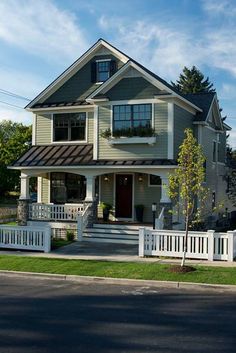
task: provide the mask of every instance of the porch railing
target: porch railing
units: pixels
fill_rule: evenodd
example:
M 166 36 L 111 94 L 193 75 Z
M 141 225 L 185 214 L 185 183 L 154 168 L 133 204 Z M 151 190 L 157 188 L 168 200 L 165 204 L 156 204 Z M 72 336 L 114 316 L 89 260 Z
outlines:
M 77 224 L 77 233 L 78 241 L 82 241 L 83 233 L 83 232 L 86 227 L 88 223 L 89 217 L 92 211 L 92 206 L 91 204 L 87 204 L 84 209 L 83 212 L 79 214 Z
M 226 233 L 217 233 L 212 230 L 205 232 L 189 232 L 187 247 L 187 258 L 211 260 L 209 261 L 218 260 L 233 261 L 236 256 L 236 231 L 229 231 Z M 184 245 L 184 239 L 185 233 L 184 231 L 162 230 L 152 230 L 145 228 L 139 228 L 139 256 L 158 256 L 179 257 L 183 257 Z
M 83 212 L 84 208 L 84 204 L 75 204 L 71 205 L 67 204 L 63 205 L 49 204 L 45 204 L 33 203 L 29 205 L 29 219 L 32 220 L 58 221 L 77 221 L 79 213 Z
M 51 227 L 19 226 L 0 226 L 0 248 L 12 249 L 33 250 L 39 251 L 50 252 L 51 246 Z

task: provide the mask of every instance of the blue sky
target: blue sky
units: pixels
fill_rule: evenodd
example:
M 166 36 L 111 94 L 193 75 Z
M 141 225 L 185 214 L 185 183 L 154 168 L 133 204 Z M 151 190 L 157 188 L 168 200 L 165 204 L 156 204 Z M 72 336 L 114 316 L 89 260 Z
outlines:
M 235 43 L 236 33 L 236 0 L 230 0 L 125 0 L 91 0 L 87 1 L 75 0 L 0 0 L 0 89 L 11 91 L 25 97 L 32 98 L 43 89 L 97 40 L 102 37 L 168 81 L 175 81 L 184 66 L 190 67 L 195 64 L 214 83 L 224 115 L 228 116 L 227 123 L 232 126 L 229 142 L 236 150 L 236 47 Z M 19 108 L 15 108 L 0 102 L 0 119 L 10 119 L 27 123 L 31 123 L 32 115 Z M 12 104 L 23 107 L 27 102 L 0 93 L 0 100 Z

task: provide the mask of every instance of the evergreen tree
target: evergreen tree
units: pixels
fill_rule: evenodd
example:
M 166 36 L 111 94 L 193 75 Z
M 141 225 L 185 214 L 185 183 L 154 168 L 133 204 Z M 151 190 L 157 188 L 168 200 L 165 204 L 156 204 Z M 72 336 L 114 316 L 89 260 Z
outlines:
M 212 83 L 210 82 L 208 76 L 205 80 L 204 76 L 200 70 L 199 70 L 194 66 L 190 69 L 184 67 L 183 71 L 180 75 L 178 81 L 177 79 L 176 83 L 172 82 L 171 83 L 174 88 L 185 94 L 192 93 L 211 92 L 215 92 L 215 90 Z

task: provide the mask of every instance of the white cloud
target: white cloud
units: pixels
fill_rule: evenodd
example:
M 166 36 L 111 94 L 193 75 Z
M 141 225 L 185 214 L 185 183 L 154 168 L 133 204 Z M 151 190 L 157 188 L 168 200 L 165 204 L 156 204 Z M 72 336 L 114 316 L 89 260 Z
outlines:
M 220 16 L 224 15 L 228 17 L 234 17 L 236 14 L 236 8 L 235 1 L 225 0 L 202 0 L 202 6 L 205 11 L 211 16 Z
M 50 0 L 42 0 L 38 1 L 32 0 L 26 0 L 22 1 L 14 0 L 0 0 L 0 39 L 10 44 L 18 47 L 32 54 L 45 58 L 43 59 L 63 62 L 63 60 L 67 59 L 71 60 L 78 56 L 78 53 L 84 52 L 88 47 L 83 30 L 79 27 L 77 20 L 73 14 L 60 9 Z
M 11 120 L 15 122 L 22 123 L 26 125 L 28 125 L 32 124 L 32 113 L 19 109 L 13 107 L 9 107 L 0 103 L 0 121 L 5 120 Z

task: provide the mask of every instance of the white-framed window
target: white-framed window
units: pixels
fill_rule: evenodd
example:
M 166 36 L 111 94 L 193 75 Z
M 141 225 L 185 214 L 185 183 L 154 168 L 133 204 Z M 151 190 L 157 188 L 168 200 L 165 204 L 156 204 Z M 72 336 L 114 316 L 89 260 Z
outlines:
M 94 83 L 102 83 L 104 82 L 112 76 L 117 70 L 117 63 L 115 60 L 109 59 L 106 59 L 102 60 L 96 60 L 91 63 L 91 81 Z
M 149 174 L 148 177 L 148 187 L 161 187 L 162 183 L 161 177 L 156 175 Z
M 124 105 L 114 105 L 113 108 L 113 131 L 118 130 L 129 129 L 133 129 L 141 127 L 146 128 L 150 128 L 152 125 L 152 104 L 128 104 Z
M 79 112 L 75 113 L 62 113 L 54 114 L 53 117 L 53 141 L 55 142 L 78 141 L 85 141 L 86 139 L 86 112 Z

